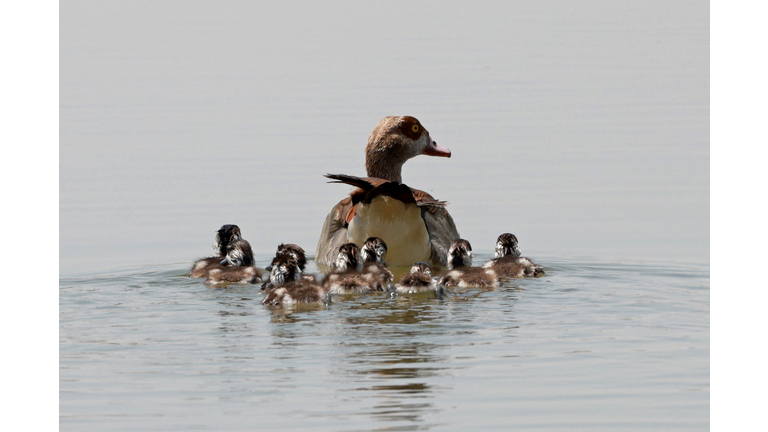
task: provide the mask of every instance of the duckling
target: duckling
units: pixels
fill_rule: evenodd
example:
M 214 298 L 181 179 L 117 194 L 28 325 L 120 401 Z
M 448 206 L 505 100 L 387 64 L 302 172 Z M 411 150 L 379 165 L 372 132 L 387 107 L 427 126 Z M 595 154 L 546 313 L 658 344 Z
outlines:
M 227 253 L 224 259 L 218 264 L 208 266 L 206 284 L 231 283 L 257 283 L 261 282 L 263 273 L 258 269 L 254 265 L 253 251 L 249 243 L 243 239 L 239 239 L 229 243 L 227 247 Z
M 301 278 L 297 261 L 287 255 L 278 255 L 273 259 L 271 268 L 270 283 L 274 286 L 267 294 L 261 304 L 268 305 L 316 304 L 325 304 L 331 301 L 328 291 L 320 285 Z
M 383 291 L 394 281 L 394 275 L 387 267 L 385 261 L 387 250 L 387 245 L 381 238 L 375 237 L 368 237 L 360 251 L 361 260 L 363 264 L 362 273 L 375 287 L 379 291 Z
M 307 261 L 304 249 L 295 244 L 280 244 L 277 249 L 276 256 L 283 255 L 287 255 L 293 258 L 297 263 L 299 271 L 301 275 L 300 277 L 311 282 L 317 282 L 317 278 L 313 275 L 304 273 L 305 271 Z M 270 265 L 265 269 L 271 271 Z
M 498 287 L 499 285 L 496 273 L 493 269 L 485 268 L 472 267 L 472 249 L 470 243 L 463 239 L 457 239 L 451 243 L 447 257 L 447 266 L 450 271 L 443 276 L 439 282 L 447 287 L 455 286 L 464 287 Z
M 517 237 L 513 234 L 509 233 L 504 233 L 499 236 L 496 243 L 495 250 L 495 258 L 500 258 L 505 256 L 509 256 L 520 257 L 521 253 L 519 246 Z
M 290 282 L 299 281 L 301 273 L 298 264 L 298 262 L 289 255 L 279 254 L 274 257 L 269 267 L 270 271 L 269 280 L 272 288 L 286 284 Z
M 417 262 L 412 265 L 410 273 L 403 276 L 395 286 L 395 291 L 401 294 L 420 293 L 434 291 L 440 296 L 444 293 L 444 287 L 436 282 L 432 277 L 431 267 L 426 262 Z
M 216 237 L 216 245 L 213 247 L 218 251 L 218 256 L 204 258 L 199 260 L 194 263 L 190 271 L 190 277 L 199 278 L 207 278 L 209 267 L 219 265 L 227 253 L 227 248 L 230 242 L 242 239 L 241 232 L 237 225 L 227 224 L 221 227 L 217 232 Z
M 262 291 L 269 290 L 293 281 L 297 281 L 301 280 L 301 271 L 297 261 L 291 255 L 278 253 L 272 260 L 270 265 L 265 268 L 271 273 L 267 277 L 261 288 Z M 288 261 L 292 261 L 293 265 L 288 265 Z
M 385 260 L 387 249 L 387 245 L 380 237 L 369 237 L 364 243 L 362 248 L 360 250 L 360 258 L 364 265 L 367 263 L 375 263 L 386 267 Z
M 544 275 L 543 267 L 533 263 L 529 258 L 521 257 L 521 253 L 516 236 L 510 233 L 504 233 L 498 237 L 495 249 L 495 257 L 483 265 L 483 268 L 495 270 L 498 277 L 509 277 L 513 278 L 530 277 L 538 277 Z
M 280 244 L 277 249 L 276 255 L 289 255 L 296 260 L 299 269 L 302 273 L 305 272 L 305 269 L 307 261 L 304 249 L 299 246 L 295 244 Z
M 353 271 L 360 271 L 362 268 L 362 263 L 359 259 L 360 251 L 359 247 L 353 243 L 345 243 L 340 246 L 334 263 L 333 270 L 336 273 L 341 273 Z
M 377 289 L 372 279 L 360 273 L 363 264 L 358 260 L 359 248 L 353 243 L 346 243 L 340 246 L 334 266 L 334 271 L 326 276 L 323 285 L 331 294 L 356 294 L 369 293 Z

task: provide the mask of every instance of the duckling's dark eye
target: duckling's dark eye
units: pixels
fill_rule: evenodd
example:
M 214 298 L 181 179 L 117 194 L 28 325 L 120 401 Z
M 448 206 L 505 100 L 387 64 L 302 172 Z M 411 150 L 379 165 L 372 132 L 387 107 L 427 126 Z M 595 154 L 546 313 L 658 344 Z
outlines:
M 419 132 L 419 125 L 415 124 L 411 127 L 412 132 L 417 133 Z

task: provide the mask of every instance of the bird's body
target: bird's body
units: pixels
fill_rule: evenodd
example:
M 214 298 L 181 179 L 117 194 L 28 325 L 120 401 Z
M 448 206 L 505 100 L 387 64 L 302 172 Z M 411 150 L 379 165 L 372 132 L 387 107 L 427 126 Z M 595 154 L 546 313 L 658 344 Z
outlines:
M 241 283 L 239 284 L 254 283 L 261 283 L 263 274 L 262 271 L 255 267 L 253 253 L 250 243 L 243 239 L 239 239 L 234 241 L 230 241 L 227 246 L 227 252 L 224 258 L 220 263 L 209 266 L 206 277 L 205 284 Z
M 409 294 L 431 292 L 441 294 L 443 287 L 439 285 L 432 276 L 431 268 L 427 263 L 421 262 L 416 262 L 411 268 L 410 272 L 402 277 L 395 286 L 395 291 L 399 294 Z
M 300 304 L 325 304 L 331 301 L 326 289 L 322 286 L 316 283 L 302 278 L 297 261 L 287 254 L 278 254 L 273 260 L 271 264 L 270 280 L 268 289 L 264 287 L 261 289 L 267 289 L 266 297 L 261 301 L 263 305 L 286 306 Z
M 221 264 L 227 253 L 227 248 L 230 242 L 242 239 L 241 232 L 237 225 L 229 224 L 225 224 L 217 231 L 215 248 L 218 254 L 217 256 L 209 257 L 200 259 L 195 262 L 190 271 L 190 277 L 199 278 L 207 278 L 210 270 Z
M 360 271 L 363 267 L 363 263 L 359 259 L 360 250 L 355 244 L 350 242 L 342 245 L 339 249 L 334 265 L 334 270 L 326 276 L 323 282 L 323 287 L 332 294 L 337 294 L 341 295 L 370 293 L 376 289 L 372 280 Z
M 496 273 L 493 269 L 486 268 L 472 267 L 472 251 L 471 246 L 468 241 L 461 239 L 457 239 L 451 244 L 447 258 L 447 264 L 449 271 L 441 278 L 440 283 L 448 287 L 498 287 L 499 285 Z
M 504 233 L 498 237 L 495 249 L 495 258 L 485 263 L 482 267 L 496 272 L 497 277 L 504 278 L 538 277 L 544 275 L 544 271 L 542 266 L 535 264 L 529 258 L 521 257 L 521 253 L 516 236 L 509 233 Z
M 445 203 L 438 201 L 427 193 L 402 184 L 401 169 L 407 160 L 420 154 L 450 157 L 450 151 L 437 145 L 416 118 L 407 116 L 401 117 L 385 117 L 379 122 L 369 138 L 366 150 L 366 168 L 368 177 L 359 177 L 344 175 L 327 175 L 336 182 L 349 184 L 358 188 L 334 207 L 326 218 L 317 248 L 316 259 L 320 265 L 330 266 L 340 245 L 350 242 L 360 245 L 369 237 L 378 237 L 384 240 L 389 247 L 388 260 L 391 266 L 407 266 L 418 260 L 444 264 L 444 256 L 451 241 L 459 236 L 452 218 L 445 209 Z

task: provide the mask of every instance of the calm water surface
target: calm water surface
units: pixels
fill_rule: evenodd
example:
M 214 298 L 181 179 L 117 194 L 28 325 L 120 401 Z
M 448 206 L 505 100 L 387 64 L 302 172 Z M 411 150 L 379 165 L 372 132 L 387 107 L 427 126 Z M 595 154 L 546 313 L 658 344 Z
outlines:
M 211 288 L 187 276 L 187 263 L 127 269 L 115 273 L 60 280 L 60 423 L 62 430 L 297 430 L 315 427 L 324 430 L 466 430 L 476 428 L 506 430 L 703 430 L 709 427 L 709 268 L 704 265 L 644 262 L 620 263 L 571 258 L 541 257 L 548 273 L 543 278 L 509 281 L 497 290 L 464 289 L 445 300 L 377 295 L 340 299 L 328 306 L 293 311 L 261 306 L 258 286 Z M 259 262 L 264 266 L 270 257 L 261 255 Z

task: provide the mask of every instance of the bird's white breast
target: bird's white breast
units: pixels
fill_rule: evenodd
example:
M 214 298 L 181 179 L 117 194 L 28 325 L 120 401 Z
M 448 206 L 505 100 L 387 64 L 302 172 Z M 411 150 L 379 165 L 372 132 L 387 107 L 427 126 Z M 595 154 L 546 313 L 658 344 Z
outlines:
M 421 210 L 416 204 L 406 203 L 388 196 L 378 196 L 368 204 L 359 204 L 355 216 L 349 225 L 347 234 L 350 242 L 361 245 L 370 237 L 381 237 L 388 246 L 387 261 L 390 266 L 411 266 L 414 262 L 426 261 L 430 258 L 431 247 L 427 230 L 421 215 Z

